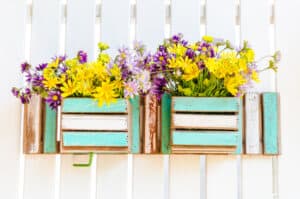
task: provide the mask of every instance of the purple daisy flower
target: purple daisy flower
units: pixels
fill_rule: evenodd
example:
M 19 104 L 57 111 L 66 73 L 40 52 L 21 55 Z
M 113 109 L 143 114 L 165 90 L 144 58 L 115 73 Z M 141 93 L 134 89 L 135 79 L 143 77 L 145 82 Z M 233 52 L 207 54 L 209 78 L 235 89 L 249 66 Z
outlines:
M 31 67 L 29 63 L 27 62 L 25 62 L 21 64 L 21 72 L 23 73 L 29 71 L 30 67 Z
M 32 79 L 32 86 L 35 87 L 43 87 L 43 80 L 44 80 L 43 76 L 36 74 L 35 74 Z
M 167 83 L 166 79 L 163 77 L 157 77 L 153 79 L 152 87 L 150 91 L 152 94 L 156 95 L 159 100 L 160 100 L 162 96 L 164 93 L 164 89 Z
M 193 50 L 189 48 L 188 50 L 187 48 L 186 55 L 186 56 L 190 58 L 191 59 L 193 59 L 196 55 L 196 54 Z
M 124 87 L 125 89 L 124 94 L 125 98 L 130 97 L 128 98 L 132 98 L 136 95 L 138 95 L 138 83 L 135 81 L 132 81 L 124 83 Z
M 79 52 L 78 50 L 77 57 L 78 59 L 81 64 L 83 64 L 87 62 L 87 53 L 81 50 Z
M 59 105 L 61 105 L 62 98 L 61 95 L 62 94 L 58 91 L 50 91 L 48 94 L 48 95 L 45 101 L 46 101 L 53 110 L 56 110 Z
M 14 87 L 13 87 L 11 91 L 12 93 L 15 97 L 19 97 L 20 91 L 18 88 Z

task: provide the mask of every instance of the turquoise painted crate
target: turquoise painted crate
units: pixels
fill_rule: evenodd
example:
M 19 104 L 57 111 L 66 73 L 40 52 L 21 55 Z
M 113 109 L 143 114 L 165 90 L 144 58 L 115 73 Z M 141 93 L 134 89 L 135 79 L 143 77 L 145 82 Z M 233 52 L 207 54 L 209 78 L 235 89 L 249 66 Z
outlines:
M 138 96 L 127 101 L 126 99 L 117 99 L 117 101 L 108 105 L 104 104 L 103 106 L 99 107 L 96 100 L 89 98 L 68 98 L 64 99 L 61 109 L 60 120 L 60 137 L 61 141 L 60 145 L 61 153 L 78 153 L 83 152 L 112 153 L 140 153 L 140 99 Z
M 238 154 L 242 153 L 243 108 L 243 102 L 241 98 L 231 97 L 176 97 L 165 94 L 162 99 L 161 122 L 162 120 L 161 129 L 161 149 L 163 154 L 176 153 L 207 153 L 222 154 L 227 153 Z

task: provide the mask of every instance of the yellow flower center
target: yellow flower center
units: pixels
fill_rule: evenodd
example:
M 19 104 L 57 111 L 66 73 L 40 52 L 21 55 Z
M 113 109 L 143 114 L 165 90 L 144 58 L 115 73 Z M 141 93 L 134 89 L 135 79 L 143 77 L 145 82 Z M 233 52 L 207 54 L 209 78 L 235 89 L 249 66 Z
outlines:
M 57 101 L 58 100 L 58 96 L 56 95 L 55 94 L 52 98 L 53 101 Z

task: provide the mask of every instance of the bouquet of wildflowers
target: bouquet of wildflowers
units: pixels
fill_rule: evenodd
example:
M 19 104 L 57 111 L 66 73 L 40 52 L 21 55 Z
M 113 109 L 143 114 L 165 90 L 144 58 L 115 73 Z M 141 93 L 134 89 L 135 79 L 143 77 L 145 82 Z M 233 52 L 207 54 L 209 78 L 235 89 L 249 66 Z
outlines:
M 277 70 L 276 66 L 279 56 L 278 52 L 269 57 L 269 64 L 263 70 L 258 70 L 257 63 L 255 60 L 255 54 L 253 49 L 244 41 L 242 48 L 234 48 L 230 42 L 208 36 L 204 36 L 202 40 L 194 43 L 190 43 L 183 39 L 183 35 L 179 34 L 165 40 L 159 47 L 154 55 L 153 61 L 156 68 L 157 80 L 153 82 L 159 99 L 164 92 L 168 92 L 175 96 L 208 96 L 220 97 L 227 96 L 241 96 L 252 86 L 253 82 L 259 82 L 259 72 L 270 69 Z

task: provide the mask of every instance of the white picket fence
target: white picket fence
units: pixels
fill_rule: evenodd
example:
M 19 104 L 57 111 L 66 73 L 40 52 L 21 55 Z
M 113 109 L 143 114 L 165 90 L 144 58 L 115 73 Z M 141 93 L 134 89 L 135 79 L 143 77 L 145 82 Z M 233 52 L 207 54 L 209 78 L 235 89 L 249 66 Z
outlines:
M 1 91 L 0 104 L 1 113 L 0 118 L 0 199 L 124 199 L 278 199 L 300 198 L 300 190 L 297 183 L 300 178 L 299 127 L 297 115 L 300 111 L 299 101 L 300 69 L 298 58 L 300 36 L 300 0 L 294 0 L 100 0 L 35 0 L 31 1 L 19 0 L 0 0 L 0 55 L 1 59 L 0 86 Z M 57 54 L 66 54 L 73 56 L 80 49 L 87 51 L 91 59 L 95 58 L 97 41 L 101 40 L 111 44 L 113 54 L 121 44 L 129 45 L 134 39 L 143 40 L 152 50 L 165 37 L 178 32 L 183 33 L 187 39 L 198 40 L 205 34 L 226 38 L 238 44 L 245 39 L 249 40 L 259 56 L 272 53 L 276 49 L 280 49 L 284 57 L 277 77 L 271 73 L 264 73 L 261 85 L 257 89 L 261 91 L 281 91 L 282 157 L 258 156 L 241 156 L 155 155 L 151 156 L 135 155 L 98 155 L 91 168 L 75 168 L 71 166 L 75 158 L 71 155 L 23 155 L 21 151 L 22 139 L 21 130 L 21 104 L 9 94 L 11 87 L 20 81 L 19 63 L 26 60 L 36 64 Z

